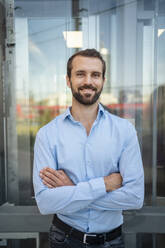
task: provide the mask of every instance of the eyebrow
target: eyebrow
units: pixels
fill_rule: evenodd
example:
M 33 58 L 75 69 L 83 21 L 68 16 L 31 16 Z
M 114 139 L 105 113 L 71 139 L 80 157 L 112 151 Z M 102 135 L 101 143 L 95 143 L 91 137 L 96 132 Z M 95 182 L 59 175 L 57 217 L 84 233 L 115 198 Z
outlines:
M 95 73 L 102 74 L 102 72 L 98 71 L 93 71 L 90 73 Z M 80 72 L 84 72 L 83 73 L 87 71 L 84 70 L 79 70 L 75 71 L 76 73 Z
M 85 72 L 85 70 L 77 70 L 76 73 L 79 72 Z

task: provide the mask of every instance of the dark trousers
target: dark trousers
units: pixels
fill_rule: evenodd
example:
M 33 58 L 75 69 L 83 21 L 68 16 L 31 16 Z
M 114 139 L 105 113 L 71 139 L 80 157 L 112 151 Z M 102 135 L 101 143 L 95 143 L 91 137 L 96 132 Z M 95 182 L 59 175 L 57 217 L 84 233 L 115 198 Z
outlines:
M 120 236 L 115 239 L 108 242 L 106 242 L 103 244 L 96 245 L 84 244 L 78 240 L 71 237 L 70 237 L 64 233 L 65 232 L 61 230 L 54 225 L 52 224 L 50 228 L 49 236 L 49 240 L 50 248 L 124 248 L 124 244 L 123 241 L 122 236 Z

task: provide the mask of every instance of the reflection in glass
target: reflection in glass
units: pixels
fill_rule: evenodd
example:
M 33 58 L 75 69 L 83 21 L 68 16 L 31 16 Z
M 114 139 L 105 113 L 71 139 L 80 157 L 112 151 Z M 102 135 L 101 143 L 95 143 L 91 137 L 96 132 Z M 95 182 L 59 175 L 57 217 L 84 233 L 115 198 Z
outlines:
M 16 125 L 10 121 L 15 131 L 16 144 L 15 147 L 15 164 L 18 165 L 14 175 L 18 180 L 19 193 L 18 200 L 19 204 L 34 204 L 33 198 L 32 179 L 33 146 L 36 134 L 39 128 L 47 123 L 58 115 L 64 112 L 67 107 L 71 105 L 71 94 L 65 83 L 66 68 L 66 64 L 68 57 L 78 50 L 89 47 L 98 49 L 107 63 L 106 81 L 100 101 L 109 108 L 112 113 L 128 119 L 135 125 L 138 135 L 142 151 L 145 171 L 146 187 L 146 197 L 145 204 L 151 204 L 152 192 L 152 153 L 154 144 L 152 128 L 153 128 L 153 107 L 155 103 L 151 100 L 155 87 L 153 79 L 153 69 L 156 61 L 153 61 L 154 52 L 153 32 L 154 28 L 152 12 L 147 13 L 156 7 L 153 2 L 145 1 L 127 1 L 125 2 L 103 1 L 100 6 L 100 1 L 96 0 L 94 5 L 92 0 L 77 1 L 65 0 L 59 1 L 55 0 L 51 1 L 25 1 L 15 0 L 15 26 L 16 56 L 15 60 L 16 78 L 15 90 L 13 90 L 13 99 L 15 96 L 16 106 Z M 164 28 L 165 19 L 161 16 L 159 21 L 158 38 L 158 86 L 164 85 L 164 39 L 165 35 Z M 164 166 L 163 162 L 164 142 L 158 138 L 157 143 L 157 168 L 158 166 L 157 188 L 159 196 L 164 196 L 163 182 L 164 178 L 162 173 Z M 164 123 L 162 118 L 164 109 L 162 106 L 158 114 L 158 137 L 164 135 Z M 164 92 L 161 88 L 161 94 L 159 98 L 160 105 L 163 106 Z M 11 107 L 12 114 L 15 115 L 15 108 Z M 12 154 L 8 159 L 12 162 Z
M 157 195 L 161 197 L 165 197 L 165 188 L 164 184 L 165 180 L 165 75 L 164 71 L 165 61 L 165 45 L 164 47 L 165 41 L 165 18 L 164 16 L 160 16 L 158 20 L 159 25 L 158 34 L 158 75 L 157 80 L 158 80 L 157 99 L 158 99 L 157 104 Z M 162 12 L 164 9 L 164 14 L 165 12 L 165 4 L 163 8 L 163 4 L 161 2 Z
M 157 115 L 157 157 L 157 195 L 160 196 L 165 196 L 165 184 L 164 186 L 165 178 L 165 84 L 163 85 L 158 87 L 158 92 Z

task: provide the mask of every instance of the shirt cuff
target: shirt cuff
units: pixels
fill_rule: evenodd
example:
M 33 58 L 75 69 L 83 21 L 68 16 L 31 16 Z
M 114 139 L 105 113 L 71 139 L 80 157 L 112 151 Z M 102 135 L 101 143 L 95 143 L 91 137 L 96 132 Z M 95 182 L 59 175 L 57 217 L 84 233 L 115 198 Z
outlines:
M 104 181 L 104 178 L 102 177 L 98 178 L 92 179 L 89 181 L 89 183 L 92 189 L 93 195 L 94 193 L 94 198 L 97 198 L 102 196 L 106 194 L 106 189 Z

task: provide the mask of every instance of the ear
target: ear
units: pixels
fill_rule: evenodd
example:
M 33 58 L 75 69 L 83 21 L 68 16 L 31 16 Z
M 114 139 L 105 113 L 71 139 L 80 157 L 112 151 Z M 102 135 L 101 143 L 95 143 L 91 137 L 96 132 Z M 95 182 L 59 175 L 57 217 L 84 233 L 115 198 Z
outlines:
M 68 76 L 69 75 L 66 75 L 66 79 L 67 85 L 70 89 L 71 87 L 70 80 Z

